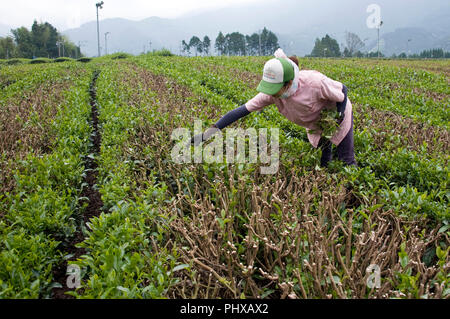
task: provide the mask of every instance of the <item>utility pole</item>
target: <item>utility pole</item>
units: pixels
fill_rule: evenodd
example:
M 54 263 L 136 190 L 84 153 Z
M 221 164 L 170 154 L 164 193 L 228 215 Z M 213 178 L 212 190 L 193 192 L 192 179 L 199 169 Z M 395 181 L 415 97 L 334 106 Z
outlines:
M 103 35 L 105 35 L 105 55 L 109 54 L 108 53 L 107 46 L 107 35 L 111 33 L 109 32 L 107 32 Z
M 81 56 L 81 46 L 85 44 L 83 43 L 88 41 L 79 41 L 78 44 L 78 50 L 80 53 Z M 78 59 L 78 51 L 76 56 L 77 56 Z
M 98 3 L 96 3 L 97 20 L 97 30 L 98 46 L 98 57 L 102 56 L 101 55 L 100 47 L 99 30 L 99 18 L 98 13 L 99 7 L 101 10 L 104 3 L 103 1 L 102 1 Z
M 152 42 L 150 40 L 149 42 L 149 53 L 151 50 L 151 46 Z
M 407 42 L 407 50 L 406 55 L 407 53 L 407 57 L 408 59 L 409 52 L 408 54 L 409 50 L 409 42 L 413 40 L 412 39 L 408 39 Z
M 261 36 L 262 30 L 258 30 L 259 32 L 259 56 L 261 56 Z
M 57 41 L 56 44 L 58 48 L 58 57 L 62 57 L 61 56 L 60 48 L 62 43 L 61 41 Z
M 378 51 L 377 55 L 378 59 L 380 57 L 380 53 L 379 44 L 380 44 L 379 39 L 379 35 L 380 29 L 383 23 L 383 21 L 380 21 L 380 23 L 378 27 L 377 26 L 378 41 Z

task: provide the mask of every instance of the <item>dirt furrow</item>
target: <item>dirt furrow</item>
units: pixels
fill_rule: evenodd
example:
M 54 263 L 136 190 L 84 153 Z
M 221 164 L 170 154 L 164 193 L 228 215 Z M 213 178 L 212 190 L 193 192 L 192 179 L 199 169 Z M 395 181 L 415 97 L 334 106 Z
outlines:
M 54 275 L 55 281 L 61 285 L 61 288 L 53 288 L 53 298 L 58 299 L 73 299 L 74 297 L 64 293 L 73 290 L 67 286 L 67 271 L 70 261 L 74 261 L 87 252 L 82 248 L 75 247 L 84 240 L 83 227 L 93 217 L 99 216 L 102 210 L 103 204 L 100 193 L 96 185 L 97 181 L 98 169 L 97 157 L 100 152 L 101 140 L 101 134 L 98 125 L 98 110 L 96 90 L 96 81 L 101 71 L 96 70 L 93 75 L 89 90 L 90 96 L 92 133 L 91 135 L 89 149 L 88 153 L 85 157 L 85 173 L 84 182 L 85 186 L 81 194 L 83 199 L 80 203 L 80 208 L 85 207 L 82 214 L 76 217 L 79 225 L 77 231 L 71 241 L 67 242 L 61 244 L 63 249 L 70 257 L 54 271 Z

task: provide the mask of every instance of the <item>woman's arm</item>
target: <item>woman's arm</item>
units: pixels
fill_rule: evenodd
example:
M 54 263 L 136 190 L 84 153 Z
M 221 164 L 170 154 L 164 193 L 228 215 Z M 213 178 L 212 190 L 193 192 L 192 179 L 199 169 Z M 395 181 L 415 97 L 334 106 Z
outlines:
M 246 108 L 245 103 L 237 108 L 227 113 L 221 118 L 210 128 L 203 133 L 196 135 L 191 139 L 191 143 L 194 143 L 195 146 L 202 142 L 207 140 L 214 134 L 218 131 L 222 129 L 250 113 Z
M 237 108 L 231 111 L 230 111 L 217 121 L 214 126 L 217 128 L 222 129 L 250 113 L 247 108 L 246 108 L 245 103 Z
M 207 129 L 204 133 L 195 135 L 190 141 L 196 145 L 209 139 L 213 134 L 229 125 L 252 112 L 261 110 L 265 107 L 273 103 L 273 97 L 262 93 L 258 93 L 255 97 L 251 99 L 246 103 L 231 111 L 230 111 L 220 118 L 211 128 Z
M 319 94 L 321 99 L 335 102 L 339 103 L 344 101 L 345 96 L 343 92 L 343 84 L 340 82 L 331 79 L 325 76 L 323 76 L 323 78 L 320 83 L 320 87 Z

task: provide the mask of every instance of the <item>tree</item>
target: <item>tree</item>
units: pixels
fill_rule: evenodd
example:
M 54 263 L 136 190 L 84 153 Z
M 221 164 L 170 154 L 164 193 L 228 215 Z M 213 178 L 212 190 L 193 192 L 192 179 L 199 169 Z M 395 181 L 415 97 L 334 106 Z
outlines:
M 311 53 L 311 56 L 314 57 L 319 57 L 324 55 L 323 52 L 323 47 L 322 43 L 320 39 L 316 38 L 314 47 Z
M 338 43 L 335 39 L 331 38 L 328 34 L 322 40 L 324 47 L 325 52 L 325 56 L 336 57 L 340 57 L 341 55 L 340 49 Z
M 65 36 L 60 36 L 60 41 L 63 42 L 64 48 L 64 56 L 73 57 L 80 56 L 81 54 L 79 47 L 74 44 L 75 43 L 70 42 L 68 38 Z
M 246 51 L 248 55 L 259 55 L 259 34 L 255 33 L 254 33 L 250 36 L 246 35 Z
M 202 51 L 202 43 L 200 39 L 196 36 L 192 36 L 189 42 L 189 46 L 190 48 L 194 48 L 196 55 L 196 57 L 198 52 L 201 53 Z
M 28 29 L 24 27 L 22 27 L 15 29 L 11 30 L 11 32 L 17 45 L 17 56 L 23 58 L 32 58 L 33 56 L 33 47 L 31 34 L 28 30 Z
M 220 31 L 217 37 L 216 36 L 214 47 L 218 55 L 259 55 L 260 53 L 264 55 L 271 55 L 279 46 L 278 40 L 277 36 L 266 28 L 264 28 L 261 34 L 253 33 L 251 36 L 242 34 L 238 32 L 233 32 L 225 35 Z M 211 39 L 205 35 L 202 42 L 197 36 L 193 36 L 187 44 L 183 39 L 181 48 L 183 53 L 190 53 L 190 49 L 194 49 L 197 56 L 197 53 L 209 55 L 211 46 Z
M 438 49 L 434 49 L 426 50 L 422 51 L 419 55 L 420 58 L 448 58 L 448 52 L 443 52 L 445 51 L 441 48 L 436 48 Z
M 185 40 L 182 40 L 182 51 L 183 53 L 187 53 L 189 57 L 190 53 L 190 47 L 188 43 L 187 44 Z
M 245 36 L 242 34 L 238 32 L 234 32 L 225 36 L 225 46 L 226 50 L 225 50 L 228 55 L 245 55 L 246 53 L 246 47 Z
M 345 48 L 342 54 L 343 54 L 344 57 L 351 57 L 352 55 L 347 47 L 345 47 Z
M 266 40 L 265 41 L 265 54 L 263 55 L 269 55 L 273 54 L 274 51 L 279 48 L 278 39 L 275 34 L 271 31 L 268 31 Z
M 326 35 L 326 36 L 321 39 L 316 39 L 314 48 L 313 49 L 311 53 L 311 56 L 316 57 L 340 57 L 341 55 L 338 42 L 327 34 Z
M 225 53 L 225 38 L 222 32 L 219 32 L 219 33 L 215 41 L 215 48 L 218 54 L 220 55 L 224 55 Z
M 47 22 L 43 23 L 38 23 L 35 19 L 30 32 L 27 28 L 23 27 L 11 30 L 14 37 L 14 40 L 17 45 L 17 56 L 25 58 L 45 57 L 54 58 L 60 56 L 60 51 L 57 46 L 57 42 L 61 42 L 64 49 L 64 55 L 67 56 L 76 57 L 81 56 L 80 49 L 67 38 L 62 36 L 58 33 L 57 29 Z
M 268 28 L 264 28 L 261 33 L 260 36 L 260 44 L 261 50 L 260 54 L 264 56 L 268 55 L 268 51 L 266 45 L 267 45 L 267 41 L 269 32 L 267 29 Z
M 367 55 L 367 57 L 371 58 L 378 57 L 378 55 L 381 57 L 385 57 L 385 55 L 380 52 L 379 55 L 377 51 L 372 51 L 373 52 L 369 52 Z
M 354 52 L 354 56 L 360 58 L 364 57 L 366 55 L 364 53 L 359 50 L 355 53 Z
M 16 46 L 12 38 L 10 37 L 6 37 L 4 38 L 0 38 L 0 58 L 5 59 L 16 57 Z
M 354 54 L 365 46 L 364 42 L 361 40 L 357 34 L 349 32 L 346 32 L 346 47 L 344 51 L 344 56 L 348 56 L 349 57 L 354 56 Z
M 210 38 L 208 36 L 204 36 L 203 43 L 203 51 L 206 55 L 210 55 L 209 54 L 211 43 Z
M 266 28 L 264 28 L 260 34 L 254 33 L 251 35 L 244 35 L 238 32 L 234 32 L 226 35 L 223 47 L 221 46 L 223 42 L 217 42 L 223 40 L 221 32 L 216 40 L 216 47 L 221 47 L 220 54 L 237 55 L 271 55 L 279 46 L 278 39 L 275 34 Z

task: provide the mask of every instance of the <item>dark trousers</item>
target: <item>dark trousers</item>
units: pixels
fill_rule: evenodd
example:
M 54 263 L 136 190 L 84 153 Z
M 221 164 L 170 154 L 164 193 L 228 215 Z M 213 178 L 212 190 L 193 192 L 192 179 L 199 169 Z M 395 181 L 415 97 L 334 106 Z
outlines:
M 338 159 L 342 161 L 347 165 L 353 165 L 357 166 L 354 154 L 354 147 L 353 124 L 353 115 L 352 113 L 351 126 L 349 131 L 345 137 L 337 147 L 337 155 Z M 319 146 L 321 147 L 322 152 L 321 163 L 321 167 L 327 167 L 329 162 L 332 160 L 332 143 L 326 138 L 322 137 L 319 142 Z

